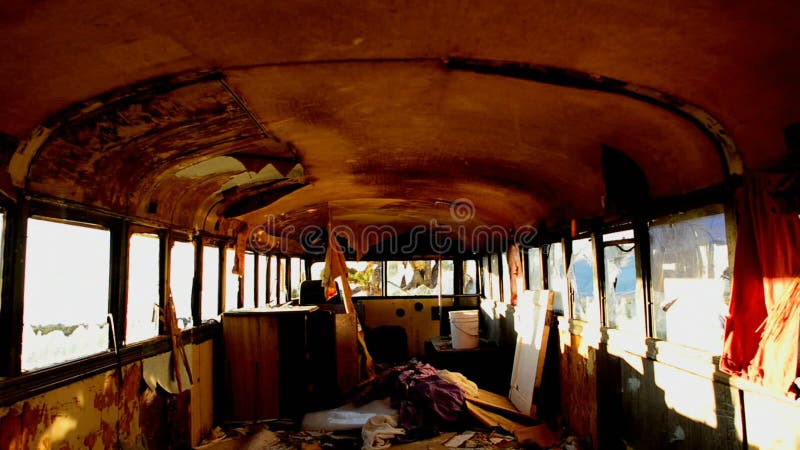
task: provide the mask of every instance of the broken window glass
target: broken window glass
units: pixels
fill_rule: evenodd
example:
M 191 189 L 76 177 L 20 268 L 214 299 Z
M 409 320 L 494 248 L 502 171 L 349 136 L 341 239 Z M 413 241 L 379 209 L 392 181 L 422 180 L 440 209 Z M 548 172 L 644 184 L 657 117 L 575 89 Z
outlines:
M 633 230 L 628 230 L 621 232 L 604 234 L 604 245 L 606 314 L 609 327 L 641 334 L 645 334 L 645 326 L 643 300 L 640 284 L 637 280 L 635 249 Z
M 599 324 L 600 315 L 599 301 L 597 289 L 594 252 L 591 238 L 574 239 L 571 262 L 567 274 L 574 300 L 573 311 L 576 319 Z
M 219 248 L 215 246 L 204 246 L 203 251 L 202 292 L 201 297 L 201 317 L 203 321 L 219 318 L 218 304 L 219 298 Z
M 159 256 L 160 238 L 154 234 L 135 233 L 129 238 L 128 293 L 126 324 L 126 337 L 125 342 L 129 344 L 158 336 L 159 315 L 158 311 L 160 282 L 159 277 L 160 256 Z
M 650 229 L 652 294 L 655 337 L 720 354 L 730 295 L 730 276 L 725 219 L 720 207 L 717 213 L 692 212 L 682 216 L 676 216 L 651 224 Z
M 193 322 L 191 308 L 192 288 L 194 273 L 194 256 L 195 248 L 193 242 L 175 241 L 171 249 L 170 268 L 170 285 L 178 324 L 180 328 L 185 329 L 193 326 Z
M 348 282 L 354 297 L 365 296 L 379 296 L 383 295 L 382 288 L 383 281 L 382 276 L 382 262 L 378 261 L 347 261 L 346 264 L 348 271 Z
M 567 303 L 568 285 L 565 270 L 563 245 L 559 242 L 548 245 L 546 254 L 547 260 L 548 289 L 554 292 L 553 310 L 557 314 L 569 316 L 569 311 L 567 307 Z
M 528 285 L 530 290 L 539 290 L 543 289 L 543 274 L 541 252 L 541 248 L 531 248 L 527 250 L 527 271 Z
M 91 225 L 79 225 L 30 218 L 28 222 L 25 273 L 21 367 L 24 372 L 102 352 L 108 349 L 109 333 L 107 318 L 109 301 L 110 231 Z
M 387 261 L 387 295 L 392 296 L 439 295 L 439 260 L 407 260 L 405 261 Z M 452 260 L 442 260 L 442 294 L 453 295 L 454 264 Z

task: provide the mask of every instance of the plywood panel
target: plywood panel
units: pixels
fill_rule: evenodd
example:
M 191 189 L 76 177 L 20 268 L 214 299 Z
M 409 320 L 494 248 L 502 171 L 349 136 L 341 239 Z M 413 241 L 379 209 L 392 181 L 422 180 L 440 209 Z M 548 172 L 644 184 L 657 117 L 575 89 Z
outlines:
M 230 415 L 232 420 L 253 420 L 279 417 L 278 320 L 275 316 L 259 315 L 226 315 L 223 320 L 223 333 L 225 344 L 227 377 L 230 394 Z
M 348 392 L 358 384 L 360 377 L 360 368 L 357 335 L 356 315 L 352 314 L 335 314 L 335 321 L 336 347 L 336 366 L 337 370 L 338 386 L 341 392 Z
M 213 390 L 213 341 L 209 341 L 193 346 L 192 359 L 192 373 L 195 377 L 191 391 L 191 445 L 197 445 L 213 426 L 214 417 Z
M 517 332 L 517 340 L 509 393 L 509 398 L 519 411 L 528 414 L 535 415 L 534 390 L 539 388 L 543 371 L 543 365 L 549 332 L 549 320 L 552 312 L 553 292 L 546 291 L 525 291 L 521 297 L 515 313 L 515 328 Z

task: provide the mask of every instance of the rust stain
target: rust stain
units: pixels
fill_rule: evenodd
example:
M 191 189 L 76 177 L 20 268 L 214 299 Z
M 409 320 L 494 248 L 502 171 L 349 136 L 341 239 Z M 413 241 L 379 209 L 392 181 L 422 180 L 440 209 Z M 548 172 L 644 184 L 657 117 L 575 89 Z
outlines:
M 90 449 L 94 448 L 95 444 L 97 440 L 97 436 L 95 433 L 91 433 L 85 437 L 83 443 L 85 447 Z
M 123 213 L 142 210 L 142 200 L 137 193 L 148 192 L 153 186 L 153 177 L 166 172 L 172 174 L 197 162 L 229 153 L 260 161 L 261 165 L 284 163 L 293 167 L 298 161 L 285 144 L 276 144 L 266 136 L 252 118 L 219 82 L 211 81 L 178 87 L 158 95 L 138 97 L 137 101 L 106 104 L 98 110 L 60 127 L 42 147 L 30 167 L 29 189 Z M 216 192 L 230 177 L 222 177 L 210 192 Z M 202 201 L 204 197 L 199 192 L 190 203 Z M 172 210 L 164 208 L 163 215 L 168 221 Z
M 19 450 L 31 448 L 33 445 L 33 439 L 37 436 L 40 425 L 49 425 L 49 418 L 45 411 L 45 406 L 33 407 L 27 401 L 23 403 L 21 411 L 16 408 L 11 408 L 7 414 L 0 418 L 0 448 L 10 450 Z
M 105 421 L 101 421 L 101 427 L 102 439 L 104 448 L 113 448 L 116 441 L 116 434 L 115 429 L 112 425 Z
M 116 405 L 117 398 L 116 395 L 116 380 L 115 375 L 112 371 L 106 374 L 102 392 L 95 395 L 93 403 L 94 407 L 99 410 L 103 410 L 109 407 Z
M 163 429 L 166 422 L 164 407 L 165 403 L 164 399 L 151 389 L 145 389 L 140 399 L 139 417 L 140 427 L 143 431 L 143 435 L 146 448 L 162 448 L 165 440 L 163 437 L 164 431 Z
M 127 437 L 131 435 L 131 426 L 135 416 L 134 412 L 138 404 L 138 391 L 141 384 L 141 370 L 140 363 L 137 362 L 128 366 L 124 372 L 124 379 L 121 396 L 122 402 L 120 406 L 120 413 L 118 426 L 120 431 L 121 436 Z

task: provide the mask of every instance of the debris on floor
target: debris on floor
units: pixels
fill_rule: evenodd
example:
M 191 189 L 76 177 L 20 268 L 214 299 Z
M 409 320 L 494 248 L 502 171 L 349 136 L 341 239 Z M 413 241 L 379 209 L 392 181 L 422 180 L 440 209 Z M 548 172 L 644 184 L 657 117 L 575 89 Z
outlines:
M 497 450 L 524 448 L 548 450 L 586 450 L 592 447 L 579 439 L 568 435 L 563 428 L 553 427 L 518 411 L 505 396 L 482 390 L 459 373 L 438 370 L 428 365 L 413 361 L 409 364 L 392 367 L 382 371 L 354 397 L 352 402 L 334 409 L 307 413 L 301 420 L 275 419 L 246 424 L 229 423 L 225 428 L 216 427 L 195 450 L 271 449 L 276 450 L 383 450 L 390 447 L 401 450 L 453 449 L 457 448 Z
M 238 425 L 223 428 L 216 426 L 195 450 L 357 450 L 365 448 L 360 431 L 342 430 L 327 432 L 304 431 L 290 421 L 283 420 L 254 423 L 248 426 Z M 460 432 L 445 432 L 427 439 L 403 443 L 391 442 L 391 450 L 451 450 L 455 448 L 468 449 L 503 450 L 522 449 L 563 450 L 590 450 L 592 445 L 574 436 L 560 437 L 546 445 L 529 441 L 523 443 L 512 434 L 500 429 L 490 429 L 475 422 L 474 426 Z M 389 444 L 388 440 L 382 444 Z

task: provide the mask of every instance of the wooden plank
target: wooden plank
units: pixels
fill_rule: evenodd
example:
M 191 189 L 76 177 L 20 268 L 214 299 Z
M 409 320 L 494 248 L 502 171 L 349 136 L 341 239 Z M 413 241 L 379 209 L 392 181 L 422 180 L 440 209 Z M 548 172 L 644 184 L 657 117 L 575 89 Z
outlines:
M 549 328 L 549 317 L 552 313 L 553 292 L 546 290 L 540 291 L 525 291 L 521 297 L 515 313 L 515 328 L 517 332 L 517 341 L 509 393 L 509 398 L 519 411 L 526 414 L 535 415 L 534 393 L 540 387 Z
M 358 344 L 356 317 L 354 314 L 335 314 L 336 354 L 337 378 L 339 388 L 342 393 L 346 393 L 353 389 L 358 383 L 360 379 L 360 374 Z
M 213 341 L 207 341 L 193 346 L 192 353 L 194 378 L 191 390 L 191 400 L 190 404 L 191 412 L 191 444 L 196 445 L 210 431 L 213 426 L 214 415 L 213 394 Z
M 520 445 L 527 446 L 534 444 L 542 448 L 549 448 L 558 443 L 561 439 L 561 432 L 551 430 L 545 423 L 533 426 L 521 428 L 515 431 L 514 435 Z
M 502 415 L 495 413 L 483 408 L 472 402 L 466 402 L 467 410 L 480 422 L 484 425 L 491 427 L 500 427 L 512 433 L 527 427 L 527 425 L 514 421 Z
M 530 416 L 519 411 L 508 398 L 492 392 L 481 389 L 479 389 L 479 395 L 475 397 L 470 396 L 466 398 L 467 401 L 505 415 L 515 417 L 521 420 L 531 420 Z

